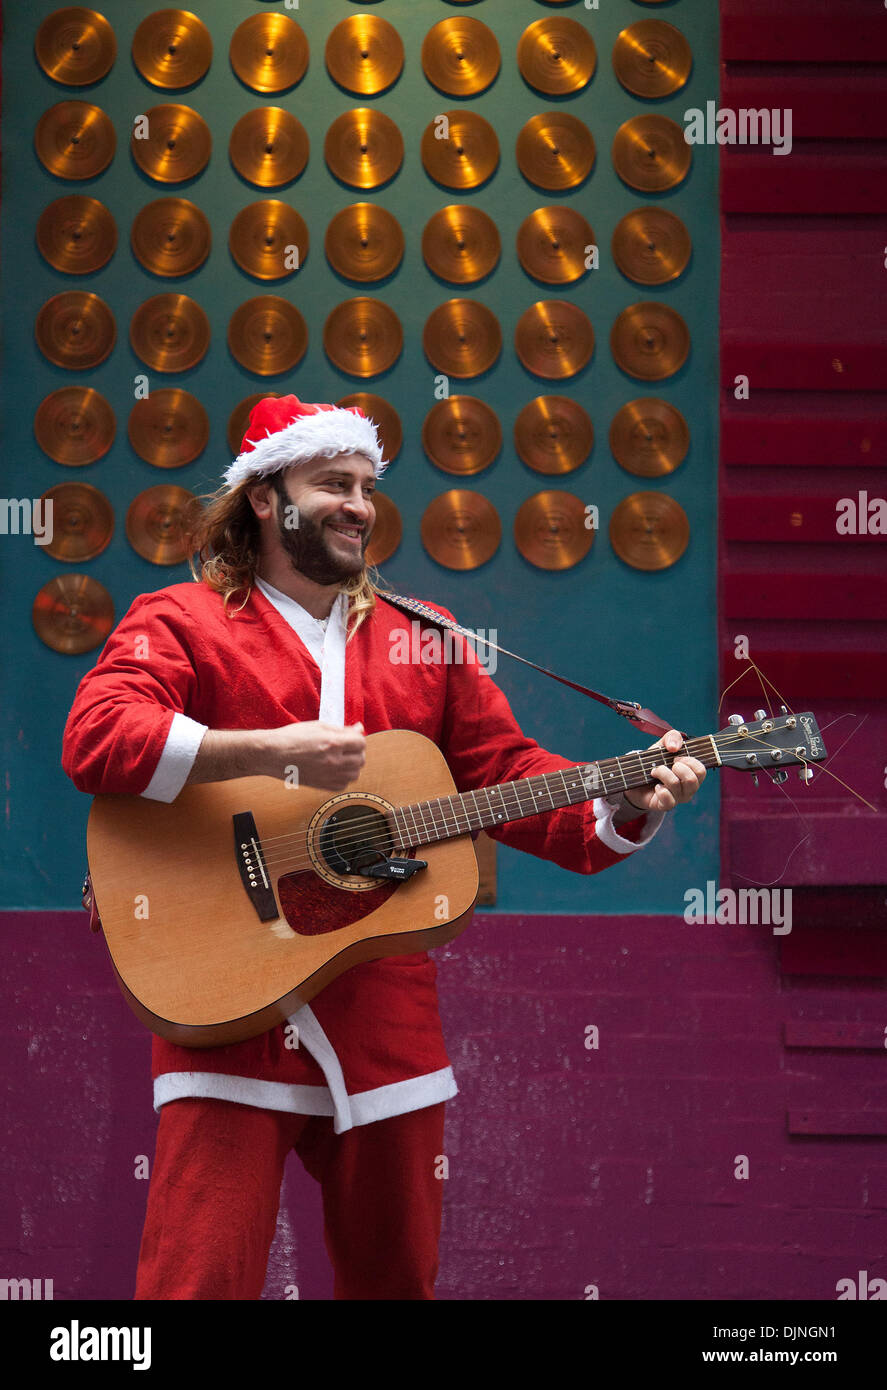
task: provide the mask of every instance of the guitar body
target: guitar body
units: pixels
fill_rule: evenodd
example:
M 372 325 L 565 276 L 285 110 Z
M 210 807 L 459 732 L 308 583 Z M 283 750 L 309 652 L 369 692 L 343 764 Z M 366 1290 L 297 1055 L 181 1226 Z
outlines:
M 469 924 L 480 884 L 472 838 L 466 833 L 408 850 L 393 848 L 388 833 L 395 808 L 457 792 L 445 759 L 437 746 L 418 732 L 395 730 L 368 735 L 362 775 L 343 792 L 288 785 L 281 779 L 255 777 L 187 786 L 170 805 L 135 796 L 99 795 L 94 801 L 88 822 L 88 856 L 94 896 L 119 984 L 132 1010 L 154 1033 L 189 1047 L 217 1046 L 254 1037 L 284 1020 L 344 971 L 363 961 L 426 950 L 451 940 Z M 428 862 L 405 881 L 383 881 L 350 871 L 335 847 L 351 853 L 364 836 L 368 863 L 389 854 Z M 249 815 L 255 836 L 243 829 Z

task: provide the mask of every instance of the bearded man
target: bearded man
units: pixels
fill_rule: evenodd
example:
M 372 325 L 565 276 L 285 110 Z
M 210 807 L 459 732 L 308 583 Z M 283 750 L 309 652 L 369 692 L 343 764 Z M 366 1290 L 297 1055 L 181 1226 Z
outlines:
M 476 659 L 405 665 L 390 658 L 406 619 L 369 575 L 364 554 L 375 520 L 374 491 L 386 465 L 375 425 L 360 409 L 307 404 L 287 395 L 254 406 L 241 450 L 193 534 L 195 583 L 180 583 L 137 598 L 78 689 L 64 734 L 63 768 L 84 793 L 135 794 L 171 803 L 186 784 L 260 775 L 282 779 L 295 765 L 300 783 L 340 792 L 358 777 L 365 760 L 366 736 L 385 729 L 415 729 L 441 748 L 459 792 L 575 766 L 522 734 L 504 695 Z M 345 971 L 285 1022 L 243 1043 L 196 1049 L 153 1036 L 154 1105 L 160 1117 L 136 1282 L 136 1299 L 259 1299 L 263 1288 L 286 1156 L 292 1148 L 321 1187 L 326 1245 L 334 1267 L 336 1299 L 434 1299 L 441 1218 L 445 1104 L 458 1093 L 438 1014 L 435 962 L 423 952 L 362 963 Z M 689 756 L 655 770 L 656 783 L 628 794 L 573 805 L 490 828 L 497 841 L 589 875 L 611 866 L 649 841 L 668 810 L 691 799 L 706 774 L 702 763 Z M 681 734 L 671 730 L 661 742 L 679 751 Z

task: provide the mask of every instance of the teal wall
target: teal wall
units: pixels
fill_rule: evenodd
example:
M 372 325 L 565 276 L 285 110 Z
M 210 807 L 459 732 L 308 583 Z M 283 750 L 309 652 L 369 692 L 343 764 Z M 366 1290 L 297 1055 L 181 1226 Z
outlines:
M 0 536 L 5 626 L 3 720 L 7 853 L 3 856 L 0 906 L 69 907 L 79 902 L 89 801 L 68 782 L 59 766 L 61 732 L 78 681 L 98 655 L 62 656 L 48 649 L 32 631 L 31 608 L 37 589 L 57 574 L 81 568 L 110 589 L 119 618 L 136 595 L 187 578 L 187 568 L 157 568 L 135 554 L 125 538 L 125 510 L 137 492 L 171 481 L 199 493 L 213 489 L 228 462 L 227 420 L 234 403 L 256 390 L 294 391 L 306 400 L 332 400 L 360 388 L 375 391 L 393 402 L 404 423 L 404 448 L 382 483 L 402 513 L 405 539 L 381 572 L 394 588 L 442 602 L 468 627 L 498 630 L 500 643 L 550 669 L 618 696 L 638 699 L 693 734 L 716 728 L 716 456 L 718 240 L 716 149 L 695 146 L 692 172 L 680 188 L 648 197 L 624 186 L 611 167 L 610 146 L 618 125 L 645 108 L 676 118 L 717 93 L 717 6 L 682 0 L 653 7 L 621 0 L 553 8 L 528 0 L 484 0 L 469 8 L 428 0 L 392 0 L 370 7 L 333 0 L 304 0 L 295 16 L 311 42 L 310 68 L 298 88 L 268 100 L 296 112 L 311 137 L 311 159 L 302 177 L 284 190 L 257 190 L 240 179 L 227 160 L 228 137 L 235 120 L 263 100 L 238 82 L 227 61 L 230 35 L 247 15 L 276 7 L 233 0 L 187 0 L 212 31 L 215 58 L 205 79 L 188 91 L 165 93 L 142 80 L 129 57 L 132 35 L 153 4 L 106 0 L 99 6 L 118 35 L 118 58 L 108 77 L 88 89 L 65 88 L 47 79 L 33 56 L 34 35 L 53 2 L 4 6 L 2 227 L 4 347 L 3 496 L 36 497 L 60 481 L 88 481 L 109 496 L 116 514 L 115 535 L 103 555 L 76 567 L 54 560 L 26 537 Z M 433 403 L 433 374 L 420 347 L 424 320 L 437 303 L 463 293 L 486 303 L 501 319 L 505 351 L 485 377 L 453 384 L 452 391 L 482 396 L 499 414 L 506 442 L 496 465 L 466 482 L 495 503 L 503 523 L 503 542 L 494 558 L 479 569 L 456 573 L 436 564 L 420 545 L 419 521 L 430 500 L 459 482 L 431 466 L 421 448 L 421 423 Z M 718 788 L 712 776 L 693 807 L 677 810 L 650 849 L 592 881 L 515 851 L 499 848 L 499 910 L 558 912 L 682 912 L 684 888 L 717 875 Z M 152 389 L 180 385 L 201 399 L 213 423 L 210 443 L 199 460 L 174 472 L 152 468 L 131 451 L 126 432 L 135 375 L 146 370 L 128 344 L 129 319 L 140 302 L 169 288 L 190 294 L 209 315 L 213 335 L 209 352 L 192 372 L 150 375 Z M 522 180 L 513 154 L 517 134 L 529 116 L 558 104 L 525 86 L 514 59 L 519 36 L 534 19 L 559 12 L 588 24 L 598 47 L 598 68 L 589 88 L 561 104 L 589 124 L 599 151 L 595 170 L 578 193 L 546 194 Z M 617 502 L 646 484 L 616 466 L 606 442 L 611 419 L 623 403 L 644 394 L 660 395 L 682 409 L 691 429 L 691 453 L 676 473 L 649 484 L 679 500 L 692 524 L 691 546 L 675 567 L 649 575 L 627 567 L 611 551 L 606 525 Z M 526 733 L 575 761 L 614 754 L 649 741 L 606 709 L 502 656 L 496 675 Z M 525 276 L 514 251 L 516 231 L 526 214 L 562 198 L 586 214 L 601 248 L 601 268 L 576 285 L 548 289 Z M 400 219 L 408 243 L 401 269 L 381 288 L 352 286 L 335 276 L 323 256 L 323 232 L 336 211 L 362 198 L 380 202 Z M 360 104 L 376 105 L 400 124 L 407 145 L 403 169 L 386 189 L 366 194 L 338 185 L 322 160 L 324 132 L 340 113 Z M 586 560 L 564 572 L 543 572 L 524 560 L 512 541 L 513 518 L 524 499 L 551 485 L 599 506 L 602 527 Z M 504 247 L 499 269 L 480 287 L 448 288 L 429 275 L 421 256 L 421 230 L 435 209 L 457 201 L 474 202 L 497 220 Z M 214 151 L 205 172 L 183 185 L 160 185 L 142 176 L 128 152 L 132 116 L 162 101 L 184 101 L 205 117 L 213 133 Z M 391 372 L 363 383 L 336 370 L 322 351 L 322 324 L 335 302 L 368 291 L 394 307 L 405 328 L 405 351 Z M 301 273 L 264 285 L 239 271 L 226 248 L 230 220 L 240 208 L 265 195 L 290 200 L 308 222 L 312 247 Z M 331 83 L 322 60 L 326 37 L 338 20 L 367 8 L 396 24 L 406 45 L 405 71 L 381 98 L 353 98 Z M 574 396 L 590 410 L 597 438 L 590 461 L 573 473 L 551 480 L 526 468 L 514 454 L 511 426 L 525 402 L 548 391 Z M 229 316 L 243 300 L 267 291 L 292 297 L 309 324 L 309 351 L 291 375 L 259 379 L 235 364 L 225 345 Z M 86 468 L 65 469 L 44 456 L 32 435 L 34 412 L 48 392 L 71 383 L 92 385 L 106 396 L 117 415 L 117 436 L 110 454 Z M 111 166 L 97 179 L 73 182 L 51 177 L 33 153 L 33 130 L 43 110 L 66 97 L 94 101 L 113 118 L 119 146 Z M 437 112 L 460 105 L 483 114 L 496 128 L 503 153 L 498 173 L 478 192 L 444 191 L 424 175 L 419 152 L 420 133 Z M 128 247 L 132 217 L 145 202 L 167 195 L 191 198 L 212 222 L 214 242 L 209 259 L 191 276 L 168 282 L 142 269 Z M 550 384 L 525 372 L 513 352 L 517 318 L 536 299 L 570 298 L 589 313 L 598 340 L 592 362 L 578 377 Z M 110 263 L 93 276 L 64 276 L 42 261 L 33 234 L 43 207 L 69 191 L 94 194 L 111 210 L 118 224 L 119 246 Z M 502 72 L 486 94 L 463 100 L 441 96 L 425 80 L 419 60 L 422 38 L 434 22 L 462 12 L 493 27 L 503 53 Z M 93 290 L 109 304 L 117 319 L 117 345 L 95 371 L 72 372 L 50 365 L 35 346 L 33 325 L 42 303 L 67 287 Z M 692 337 L 691 357 L 679 373 L 661 383 L 639 383 L 618 370 L 609 353 L 609 327 L 623 307 L 648 297 L 671 304 L 684 316 Z M 691 266 L 676 283 L 648 290 L 625 279 L 611 261 L 610 239 L 620 216 L 647 203 L 661 203 L 683 218 L 695 243 Z M 647 103 L 621 89 L 609 59 L 617 33 L 629 23 L 656 16 L 679 26 L 693 46 L 694 70 L 683 92 Z

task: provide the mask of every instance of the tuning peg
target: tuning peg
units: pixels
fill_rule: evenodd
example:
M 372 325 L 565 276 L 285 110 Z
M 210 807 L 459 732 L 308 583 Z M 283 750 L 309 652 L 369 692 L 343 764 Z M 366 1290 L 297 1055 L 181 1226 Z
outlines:
M 801 781 L 808 783 L 812 780 L 815 771 L 810 767 L 801 767 L 798 771 L 798 775 Z
M 774 774 L 773 780 L 778 783 L 784 783 L 788 778 L 788 772 L 784 769 L 778 769 Z
M 753 774 L 752 778 L 753 784 L 757 787 L 759 784 L 759 779 L 757 774 Z
M 764 720 L 767 716 L 767 712 L 763 709 L 755 710 L 753 717 L 755 721 Z
M 741 715 L 737 714 L 731 714 L 728 719 L 728 724 L 735 726 L 743 725 L 745 721 Z

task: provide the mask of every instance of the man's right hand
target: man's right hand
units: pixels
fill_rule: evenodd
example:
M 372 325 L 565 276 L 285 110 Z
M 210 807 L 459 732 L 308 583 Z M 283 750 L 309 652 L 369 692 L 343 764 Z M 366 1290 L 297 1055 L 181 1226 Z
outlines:
M 366 759 L 366 738 L 362 722 L 345 728 L 320 721 L 305 721 L 262 732 L 262 774 L 285 779 L 288 768 L 297 767 L 299 784 L 337 791 L 343 790 L 358 777 Z
M 341 791 L 357 778 L 365 762 L 366 738 L 362 722 L 345 728 L 321 721 L 298 722 L 270 730 L 206 730 L 187 781 L 192 784 L 262 775 L 290 781 L 290 783 Z M 297 783 L 292 783 L 292 769 L 297 768 Z

